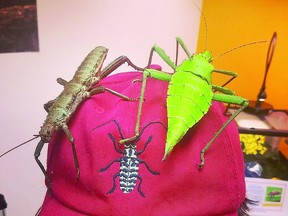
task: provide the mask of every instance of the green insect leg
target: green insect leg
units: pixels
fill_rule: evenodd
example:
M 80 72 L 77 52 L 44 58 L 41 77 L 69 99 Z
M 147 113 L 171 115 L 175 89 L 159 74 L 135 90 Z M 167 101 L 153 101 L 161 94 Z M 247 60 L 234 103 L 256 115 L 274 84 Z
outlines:
M 234 95 L 232 96 L 236 95 L 235 92 L 234 92 L 231 90 L 222 86 L 212 85 L 212 88 L 214 92 L 220 92 L 227 95 Z M 231 104 L 229 102 L 228 105 L 227 104 L 226 109 L 223 114 L 226 115 L 228 115 L 228 111 L 230 107 Z M 215 93 L 214 94 L 215 96 Z
M 153 53 L 156 52 L 174 71 L 176 68 L 176 66 L 170 58 L 165 52 L 162 48 L 155 44 L 152 48 L 150 52 L 150 54 L 147 69 L 151 65 L 153 56 Z
M 136 123 L 135 128 L 135 135 L 129 138 L 124 139 L 119 141 L 120 144 L 136 139 L 139 135 L 140 122 L 142 111 L 143 104 L 144 100 L 145 88 L 146 90 L 147 77 L 149 77 L 165 81 L 170 81 L 171 77 L 172 76 L 168 73 L 152 69 L 148 69 L 151 64 L 153 56 L 153 53 L 156 52 L 174 71 L 176 67 L 176 66 L 170 58 L 165 52 L 162 48 L 155 44 L 151 49 L 147 67 L 143 72 L 143 74 L 141 90 L 137 115 Z
M 122 144 L 128 141 L 134 140 L 135 139 L 139 136 L 140 124 L 142 111 L 145 93 L 147 81 L 147 77 L 149 77 L 169 82 L 171 78 L 171 75 L 165 72 L 160 71 L 153 69 L 145 69 L 143 73 L 143 76 L 141 90 L 137 115 L 135 130 L 135 135 L 129 138 L 124 139 L 119 141 L 120 144 Z
M 236 78 L 238 75 L 238 74 L 232 71 L 222 70 L 218 69 L 214 69 L 213 72 L 214 72 L 230 76 L 232 77 L 226 82 L 222 85 L 222 87 L 226 86 L 226 85 Z
M 176 56 L 175 65 L 179 64 L 178 63 L 178 57 L 179 43 L 180 45 L 186 54 L 188 58 L 192 55 L 191 54 L 187 47 L 182 39 L 178 36 L 177 38 L 176 36 Z
M 199 165 L 199 169 L 203 168 L 204 164 L 204 156 L 206 152 L 210 147 L 213 142 L 238 114 L 242 111 L 248 106 L 249 102 L 247 99 L 237 96 L 233 95 L 233 92 L 226 88 L 225 88 L 218 86 L 213 86 L 213 89 L 223 92 L 225 94 L 214 94 L 213 99 L 213 100 L 230 104 L 239 105 L 240 107 L 237 111 L 233 113 L 230 117 L 214 135 L 213 138 L 209 141 L 201 152 L 200 159 L 201 159 L 201 163 Z

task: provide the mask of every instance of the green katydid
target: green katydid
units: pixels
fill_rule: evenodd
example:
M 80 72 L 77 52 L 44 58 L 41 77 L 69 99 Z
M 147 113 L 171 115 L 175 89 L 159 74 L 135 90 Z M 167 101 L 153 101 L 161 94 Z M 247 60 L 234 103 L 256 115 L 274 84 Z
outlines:
M 201 151 L 199 168 L 204 167 L 204 155 L 214 141 L 237 115 L 248 106 L 249 102 L 247 99 L 235 95 L 235 93 L 224 86 L 237 77 L 237 73 L 229 71 L 214 69 L 214 67 L 211 63 L 213 59 L 210 51 L 205 51 L 198 54 L 191 55 L 189 51 L 180 37 L 176 37 L 177 45 L 177 52 L 175 65 L 162 48 L 155 44 L 151 49 L 148 66 L 151 64 L 154 51 L 174 70 L 173 74 L 153 69 L 145 68 L 143 75 L 141 92 L 135 131 L 135 136 L 130 138 L 124 139 L 119 142 L 122 143 L 139 136 L 140 118 L 141 116 L 147 79 L 149 77 L 169 82 L 169 85 L 167 95 L 167 107 L 168 127 L 165 150 L 163 160 L 167 156 L 188 131 L 192 127 L 201 120 L 203 116 L 207 113 L 212 103 L 212 100 L 227 103 L 228 107 L 232 104 L 240 107 L 229 118 L 215 134 Z M 232 77 L 222 86 L 213 85 L 211 82 L 212 72 L 214 72 L 227 75 Z M 183 63 L 177 66 L 178 50 L 179 44 L 182 47 L 188 58 L 182 62 Z M 240 47 L 245 46 L 251 44 L 241 45 Z

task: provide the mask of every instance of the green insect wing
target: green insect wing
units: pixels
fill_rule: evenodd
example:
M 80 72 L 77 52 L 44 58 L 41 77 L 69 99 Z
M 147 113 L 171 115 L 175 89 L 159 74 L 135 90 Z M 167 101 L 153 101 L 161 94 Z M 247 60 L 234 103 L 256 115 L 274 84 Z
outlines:
M 196 54 L 190 59 L 185 60 L 180 66 L 176 68 L 175 72 L 172 76 L 168 89 L 167 105 L 168 121 L 168 127 L 164 159 L 172 150 L 176 144 L 180 141 L 190 128 L 196 124 L 208 111 L 211 105 L 213 94 L 211 84 L 211 74 L 214 68 L 212 64 L 210 64 L 210 58 L 204 53 Z

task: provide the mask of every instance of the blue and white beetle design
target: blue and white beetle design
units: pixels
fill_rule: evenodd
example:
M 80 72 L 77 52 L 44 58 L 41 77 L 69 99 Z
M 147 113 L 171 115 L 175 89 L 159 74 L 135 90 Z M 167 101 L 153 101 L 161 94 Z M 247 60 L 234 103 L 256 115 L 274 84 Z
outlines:
M 141 196 L 145 197 L 144 193 L 141 191 L 142 179 L 138 172 L 139 170 L 139 164 L 144 164 L 149 172 L 154 175 L 159 175 L 160 173 L 151 169 L 146 162 L 137 157 L 144 152 L 148 145 L 152 141 L 153 137 L 152 134 L 145 143 L 143 149 L 139 151 L 136 150 L 136 144 L 141 140 L 141 136 L 144 131 L 149 125 L 156 124 L 161 124 L 166 130 L 166 127 L 160 122 L 151 122 L 143 127 L 143 128 L 136 139 L 125 143 L 124 145 L 125 149 L 121 150 L 117 148 L 117 141 L 112 134 L 108 134 L 113 143 L 115 149 L 118 153 L 123 154 L 123 157 L 115 159 L 111 162 L 105 167 L 100 169 L 99 172 L 103 172 L 107 170 L 116 162 L 120 162 L 120 171 L 113 176 L 113 185 L 112 189 L 107 194 L 113 193 L 116 188 L 116 178 L 119 177 L 120 189 L 125 193 L 129 193 L 135 188 L 138 178 L 139 180 L 138 191 Z M 118 122 L 114 120 L 113 121 L 117 126 L 121 139 L 125 139 L 124 135 Z

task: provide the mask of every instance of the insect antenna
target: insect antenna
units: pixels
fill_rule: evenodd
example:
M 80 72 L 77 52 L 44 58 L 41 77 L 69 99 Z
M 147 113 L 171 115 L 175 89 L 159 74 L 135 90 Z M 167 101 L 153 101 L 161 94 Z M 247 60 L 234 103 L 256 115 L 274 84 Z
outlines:
M 167 130 L 167 128 L 162 122 L 158 121 L 153 121 L 155 122 L 150 122 L 142 128 L 142 129 L 139 134 L 139 136 L 140 138 L 146 128 L 151 125 L 156 124 L 161 124 L 159 125 L 163 126 L 164 129 Z
M 22 143 L 16 146 L 0 155 L 0 158 L 12 151 L 30 142 L 35 139 L 39 138 L 41 136 L 39 135 L 34 135 L 34 137 L 33 138 Z
M 266 40 L 262 40 L 264 41 L 258 41 L 245 44 L 243 44 L 239 46 L 233 48 L 227 51 L 225 51 L 225 52 L 218 55 L 213 58 L 212 57 L 212 61 L 217 58 L 233 51 L 244 47 L 257 44 L 269 42 Z
M 192 0 L 192 1 L 194 5 L 198 10 L 201 14 L 201 17 L 203 17 L 205 28 L 205 50 L 207 50 L 208 46 L 208 27 L 206 17 L 202 11 L 196 3 Z M 203 7 L 203 2 L 202 5 Z
M 194 1 L 192 0 L 193 3 L 198 10 L 201 14 L 202 18 L 203 17 L 205 28 L 205 50 L 207 50 L 208 46 L 208 26 L 206 18 L 203 12 L 202 11 Z M 265 40 L 261 41 L 253 42 L 241 45 L 237 47 L 231 49 L 223 53 L 218 55 L 213 58 L 212 57 L 212 61 L 217 58 L 228 53 L 240 48 L 247 46 L 253 45 L 256 44 L 268 42 L 267 40 Z M 203 2 L 202 5 L 203 7 Z
M 189 51 L 190 50 L 187 50 L 185 45 L 184 44 L 184 43 L 180 37 L 177 37 L 176 50 L 176 57 L 175 64 L 177 67 L 178 63 L 178 59 L 179 47 L 179 43 L 181 46 L 184 50 L 184 51 L 189 58 L 194 55 L 191 55 Z M 192 0 L 192 2 L 197 9 L 200 13 L 203 18 L 205 27 L 205 50 L 207 50 L 208 46 L 208 27 L 205 15 L 204 14 L 198 5 Z

